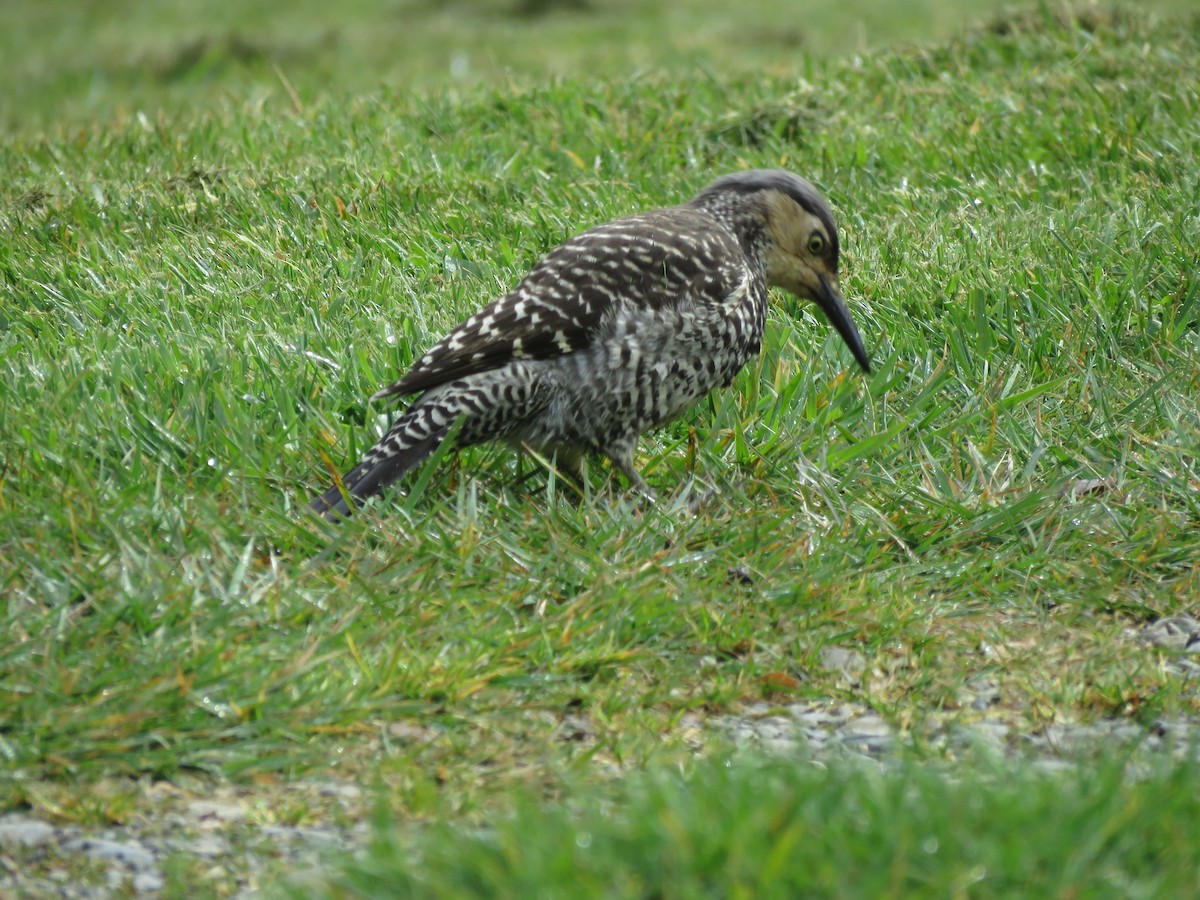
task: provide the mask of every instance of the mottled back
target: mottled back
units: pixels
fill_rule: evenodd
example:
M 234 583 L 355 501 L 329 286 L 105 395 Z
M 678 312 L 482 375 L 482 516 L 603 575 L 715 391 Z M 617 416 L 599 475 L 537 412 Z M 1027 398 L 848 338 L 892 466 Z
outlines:
M 683 302 L 722 302 L 745 277 L 741 269 L 743 255 L 734 236 L 706 213 L 678 206 L 631 216 L 597 226 L 561 244 L 540 261 L 517 287 L 471 316 L 426 353 L 401 379 L 375 394 L 373 399 L 416 393 L 464 376 L 500 367 L 514 359 L 541 359 L 568 354 L 585 346 L 606 315 L 620 301 L 652 308 Z

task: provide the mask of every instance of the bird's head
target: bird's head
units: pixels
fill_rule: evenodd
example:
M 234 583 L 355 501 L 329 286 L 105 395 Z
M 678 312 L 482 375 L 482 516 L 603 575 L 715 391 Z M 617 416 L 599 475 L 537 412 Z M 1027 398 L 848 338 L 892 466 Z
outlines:
M 869 361 L 856 327 L 839 289 L 838 278 L 839 243 L 837 230 L 829 203 L 809 181 L 782 170 L 752 170 L 727 175 L 714 182 L 697 197 L 697 202 L 753 224 L 761 230 L 762 258 L 767 284 L 785 289 L 799 297 L 814 302 L 841 336 L 864 371 L 869 371 Z M 737 216 L 733 207 L 741 207 L 749 213 L 748 217 Z M 733 202 L 721 203 L 722 197 L 728 198 Z

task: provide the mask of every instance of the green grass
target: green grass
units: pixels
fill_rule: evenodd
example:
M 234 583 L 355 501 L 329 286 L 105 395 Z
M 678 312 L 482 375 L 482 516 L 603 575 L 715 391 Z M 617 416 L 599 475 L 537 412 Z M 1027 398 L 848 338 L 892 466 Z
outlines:
M 1195 248 L 1200 245 L 1200 19 L 1085 8 L 1073 15 L 1026 9 L 929 46 L 881 50 L 859 59 L 805 57 L 800 68 L 608 67 L 553 79 L 524 74 L 469 87 L 360 89 L 359 74 L 289 96 L 278 77 L 265 94 L 235 66 L 178 87 L 136 82 L 135 107 L 108 81 L 86 96 L 52 78 L 13 109 L 40 110 L 0 143 L 0 591 L 5 640 L 0 642 L 0 803 L 82 822 L 124 820 L 144 778 L 232 780 L 262 789 L 313 773 L 377 784 L 397 818 L 485 818 L 521 786 L 546 789 L 691 759 L 697 745 L 682 716 L 737 711 L 745 701 L 851 700 L 918 734 L 927 716 L 976 716 L 958 700 L 966 678 L 995 679 L 1002 713 L 1018 728 L 1117 716 L 1142 721 L 1200 713 L 1195 687 L 1129 629 L 1194 605 L 1200 588 L 1200 297 Z M 786 165 L 822 185 L 839 215 L 847 261 L 842 283 L 876 366 L 863 378 L 821 321 L 778 297 L 761 359 L 676 425 L 643 441 L 638 461 L 665 501 L 646 510 L 606 493 L 604 467 L 592 466 L 592 496 L 577 509 L 551 491 L 541 466 L 497 449 L 472 452 L 421 473 L 423 480 L 334 531 L 310 520 L 304 505 L 379 434 L 369 396 L 454 324 L 515 281 L 552 245 L 596 221 L 689 197 L 718 173 L 749 165 Z M 871 663 L 859 684 L 820 667 L 822 647 L 857 648 Z M 399 722 L 435 729 L 438 740 L 413 745 L 392 735 Z M 585 743 L 558 740 L 566 714 L 590 723 Z M 686 500 L 711 484 L 717 495 L 694 517 Z M 159 41 L 149 24 L 130 41 Z M 702 750 L 725 746 L 708 730 Z
M 6 27 L 0 34 L 0 126 L 22 126 L 167 109 L 184 111 L 267 100 L 351 97 L 387 85 L 404 90 L 505 82 L 508 77 L 589 74 L 623 78 L 635 72 L 702 66 L 721 71 L 802 72 L 810 59 L 869 50 L 885 42 L 928 40 L 946 36 L 986 10 L 1002 10 L 1001 0 L 971 3 L 940 0 L 895 0 L 885 5 L 859 0 L 799 9 L 787 0 L 755 0 L 735 6 L 715 0 L 690 0 L 687 4 L 649 3 L 638 0 L 356 0 L 334 4 L 313 0 L 295 0 L 285 5 L 262 0 L 160 0 L 154 3 L 114 0 L 100 4 L 14 0 L 6 5 Z M 1153 0 L 1156 9 L 1185 9 L 1187 0 Z
M 1146 781 L 1129 782 L 1117 761 L 1059 776 L 983 766 L 978 778 L 960 782 L 913 764 L 882 772 L 836 766 L 830 771 L 776 763 L 756 768 L 743 761 L 729 767 L 712 763 L 687 776 L 664 772 L 635 777 L 605 793 L 584 785 L 567 803 L 548 806 L 536 798 L 523 797 L 513 813 L 483 827 L 467 829 L 450 824 L 411 830 L 386 821 L 369 853 L 323 890 L 332 897 L 797 897 L 1009 897 L 1018 896 L 1157 897 L 1189 894 L 1200 862 L 1191 830 L 1200 814 L 1193 769 L 1180 769 Z M 295 896 L 312 896 L 315 885 L 310 880 Z

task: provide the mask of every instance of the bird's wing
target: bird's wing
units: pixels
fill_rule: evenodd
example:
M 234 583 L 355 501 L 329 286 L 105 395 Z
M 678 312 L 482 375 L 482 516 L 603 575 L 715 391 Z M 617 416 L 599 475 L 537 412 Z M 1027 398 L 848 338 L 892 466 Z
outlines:
M 544 257 L 514 289 L 468 318 L 425 354 L 400 380 L 374 394 L 372 399 L 420 392 L 459 377 L 499 367 L 515 358 L 547 358 L 570 353 L 586 345 L 607 311 L 618 301 L 633 302 L 655 309 L 686 299 L 722 301 L 745 283 L 745 260 L 736 238 L 706 215 L 679 206 L 628 217 L 596 227 L 563 243 Z

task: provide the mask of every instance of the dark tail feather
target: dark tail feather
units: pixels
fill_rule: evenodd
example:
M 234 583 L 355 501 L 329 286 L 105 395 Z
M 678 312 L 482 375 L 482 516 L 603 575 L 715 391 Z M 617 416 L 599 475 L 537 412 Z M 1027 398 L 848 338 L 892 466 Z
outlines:
M 422 439 L 411 446 L 395 449 L 379 457 L 374 449 L 342 479 L 345 491 L 357 504 L 376 494 L 419 464 L 434 452 L 445 435 L 444 431 Z M 352 512 L 340 485 L 335 484 L 327 491 L 311 501 L 310 508 L 333 522 L 348 516 Z

